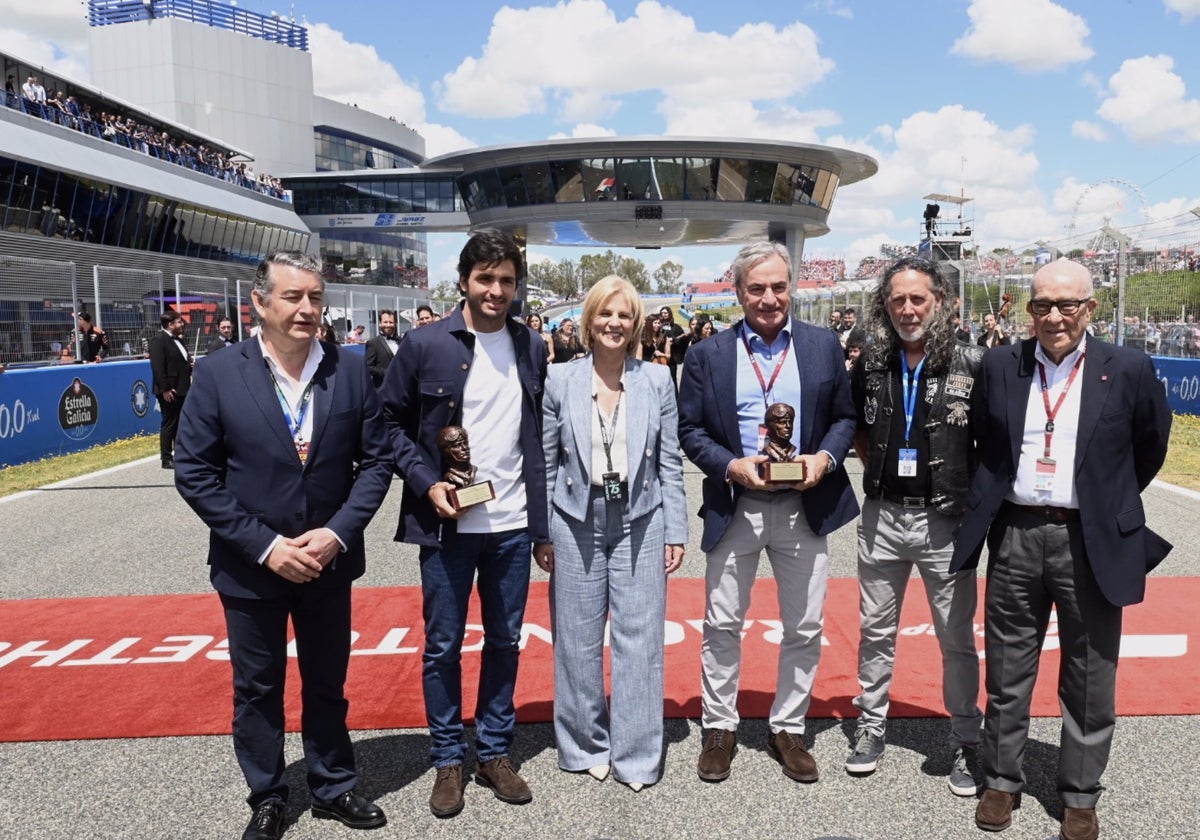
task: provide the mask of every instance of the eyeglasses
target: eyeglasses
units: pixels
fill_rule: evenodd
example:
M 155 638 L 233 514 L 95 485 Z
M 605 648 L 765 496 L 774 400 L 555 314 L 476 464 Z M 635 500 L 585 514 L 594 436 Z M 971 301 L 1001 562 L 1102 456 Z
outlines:
M 1069 317 L 1075 315 L 1083 305 L 1091 300 L 1090 298 L 1076 299 L 1053 300 L 1037 299 L 1029 301 L 1029 309 L 1035 315 L 1042 317 L 1049 315 L 1051 309 L 1056 308 L 1062 316 Z

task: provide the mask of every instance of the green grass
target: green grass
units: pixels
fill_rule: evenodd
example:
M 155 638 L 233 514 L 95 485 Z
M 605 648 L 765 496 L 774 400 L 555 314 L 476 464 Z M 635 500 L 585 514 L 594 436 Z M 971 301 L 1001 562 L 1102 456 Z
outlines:
M 70 478 L 158 454 L 159 444 L 158 435 L 143 435 L 97 446 L 82 452 L 47 458 L 26 464 L 0 468 L 0 497 L 40 487 Z
M 40 487 L 63 480 L 154 455 L 158 452 L 158 435 L 147 435 L 127 439 L 96 447 L 79 453 L 49 458 L 27 464 L 0 469 L 0 497 Z M 1200 490 L 1200 417 L 1188 415 L 1175 415 L 1167 460 L 1158 477 L 1162 481 L 1195 490 Z

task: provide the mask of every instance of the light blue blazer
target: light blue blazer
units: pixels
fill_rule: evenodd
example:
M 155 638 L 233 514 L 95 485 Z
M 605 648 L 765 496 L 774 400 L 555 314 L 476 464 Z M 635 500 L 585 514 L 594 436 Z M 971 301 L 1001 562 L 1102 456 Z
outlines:
M 666 544 L 687 544 L 687 523 L 682 464 L 677 435 L 677 405 L 668 367 L 626 359 L 623 411 L 625 417 L 629 475 L 626 514 L 631 521 L 653 512 L 659 505 L 663 508 Z M 586 519 L 590 499 L 593 414 L 593 368 L 591 355 L 568 363 L 549 366 L 543 402 L 543 445 L 545 454 L 550 516 L 556 507 L 561 514 L 578 522 Z

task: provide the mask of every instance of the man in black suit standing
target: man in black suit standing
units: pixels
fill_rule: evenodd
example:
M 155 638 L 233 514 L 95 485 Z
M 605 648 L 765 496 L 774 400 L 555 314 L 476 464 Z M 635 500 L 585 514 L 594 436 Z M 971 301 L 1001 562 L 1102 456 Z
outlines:
M 161 465 L 165 469 L 173 469 L 173 450 L 181 412 L 191 382 L 192 360 L 182 339 L 185 325 L 182 315 L 169 309 L 160 317 L 162 328 L 149 342 L 149 356 L 153 378 L 153 389 L 161 413 L 160 442 Z
M 233 323 L 231 319 L 227 317 L 223 317 L 218 321 L 217 330 L 217 334 L 212 337 L 207 345 L 206 352 L 210 354 L 231 345 L 236 343 L 237 339 L 233 337 Z
M 980 462 L 957 536 L 951 571 L 976 566 L 986 536 L 989 558 L 985 616 L 987 706 L 981 752 L 987 788 L 976 809 L 976 826 L 989 832 L 1007 829 L 1020 802 L 1031 697 L 1051 608 L 1056 609 L 1061 656 L 1058 681 L 1062 720 L 1057 789 L 1065 807 L 1060 836 L 1064 840 L 1093 840 L 1100 835 L 1096 810 L 1115 726 L 1115 685 L 1123 607 L 1144 600 L 1146 574 L 1164 558 L 1172 546 L 1148 528 L 1140 495 L 1165 461 L 1172 416 L 1148 355 L 1088 338 L 1086 332 L 1095 305 L 1091 275 L 1083 265 L 1062 258 L 1036 272 L 1028 305 L 1035 337 L 1013 345 L 995 347 L 985 355 L 981 385 L 986 405 Z
M 381 385 L 385 374 L 399 346 L 399 339 L 397 335 L 397 316 L 395 311 L 386 309 L 379 312 L 379 334 L 368 341 L 365 346 L 366 362 L 376 389 Z
M 365 572 L 363 532 L 391 485 L 391 451 L 378 400 L 362 357 L 315 339 L 324 300 L 320 263 L 304 254 L 285 252 L 269 256 L 257 269 L 251 298 L 262 324 L 258 337 L 201 360 L 180 427 L 175 481 L 178 491 L 210 529 L 208 560 L 212 584 L 220 596 L 226 620 L 234 688 L 233 746 L 250 791 L 248 802 L 255 811 L 242 840 L 275 840 L 282 835 L 285 801 L 284 698 L 289 618 L 294 632 L 302 685 L 302 733 L 313 816 L 364 829 L 386 824 L 382 810 L 355 792 L 358 775 L 346 722 L 348 703 L 343 693 L 350 655 L 352 581 Z

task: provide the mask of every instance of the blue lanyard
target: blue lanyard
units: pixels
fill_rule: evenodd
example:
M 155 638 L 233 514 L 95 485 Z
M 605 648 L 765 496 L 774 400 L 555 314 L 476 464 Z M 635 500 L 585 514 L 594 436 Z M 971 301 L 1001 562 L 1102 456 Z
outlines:
M 910 376 L 906 351 L 902 348 L 900 352 L 903 373 L 902 378 L 903 397 L 906 423 L 905 430 L 905 445 L 908 446 L 916 404 L 919 394 L 919 380 L 925 359 L 924 355 Z
M 314 382 L 310 380 L 302 393 L 298 416 L 293 416 L 286 398 L 273 372 L 268 364 L 268 370 L 274 385 L 276 394 L 291 434 L 294 439 L 298 438 L 310 405 Z

